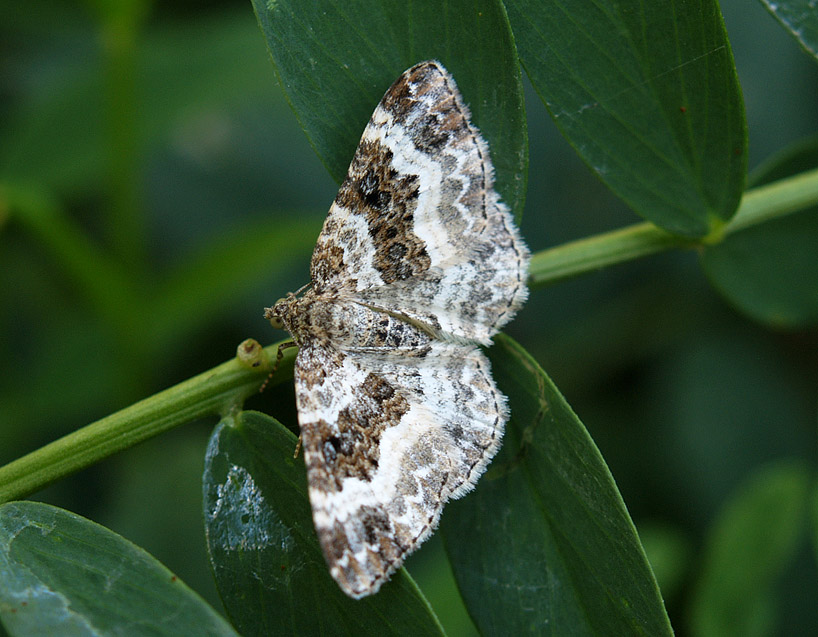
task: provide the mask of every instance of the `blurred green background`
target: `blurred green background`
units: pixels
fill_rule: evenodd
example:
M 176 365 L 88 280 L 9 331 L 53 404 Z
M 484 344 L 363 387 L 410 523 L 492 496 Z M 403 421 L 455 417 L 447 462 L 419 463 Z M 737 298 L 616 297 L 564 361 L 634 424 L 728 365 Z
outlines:
M 239 342 L 252 336 L 265 344 L 282 337 L 262 319 L 262 308 L 307 282 L 310 251 L 336 188 L 300 130 L 281 92 L 249 2 L 54 2 L 0 2 L 0 181 L 17 189 L 26 211 L 0 209 L 0 464 L 11 460 L 77 428 L 232 357 Z M 740 315 L 709 287 L 693 253 L 674 253 L 643 260 L 533 292 L 529 303 L 507 331 L 526 347 L 552 377 L 601 447 L 652 557 L 674 626 L 682 635 L 705 544 L 719 511 L 742 484 L 773 460 L 794 459 L 815 467 L 817 331 L 774 332 Z M 216 419 L 188 425 L 110 459 L 35 496 L 98 521 L 144 547 L 220 609 L 207 564 L 201 517 L 201 477 L 205 444 Z M 751 169 L 777 151 L 818 131 L 818 67 L 759 4 L 732 0 L 721 2 L 740 77 L 749 121 Z M 533 91 L 527 91 L 530 147 L 529 189 L 522 231 L 533 251 L 639 221 L 588 170 L 559 135 Z M 773 592 L 781 634 L 818 634 L 818 574 L 806 538 Z M 438 538 L 408 563 L 452 634 L 471 631 L 453 592 Z M 296 426 L 291 387 L 268 391 L 247 404 Z

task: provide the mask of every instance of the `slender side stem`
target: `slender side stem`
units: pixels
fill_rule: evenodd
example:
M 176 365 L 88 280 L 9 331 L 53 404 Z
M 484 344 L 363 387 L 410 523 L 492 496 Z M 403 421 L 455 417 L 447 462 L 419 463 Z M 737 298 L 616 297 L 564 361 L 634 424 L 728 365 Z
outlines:
M 111 247 L 129 269 L 139 272 L 144 268 L 146 241 L 144 216 L 140 201 L 139 182 L 138 106 L 137 75 L 137 45 L 142 25 L 147 13 L 147 3 L 134 2 L 125 4 L 121 10 L 113 9 L 102 12 L 101 35 L 104 56 L 103 73 L 105 92 L 105 125 L 108 159 L 110 208 L 106 218 Z
M 533 254 L 529 269 L 529 287 L 538 287 L 550 284 L 611 265 L 628 261 L 664 251 L 687 244 L 686 240 L 663 231 L 649 223 L 642 223 L 606 233 L 571 242 Z
M 259 389 L 265 378 L 258 370 L 250 370 L 233 359 L 69 434 L 0 468 L 0 503 L 22 498 L 60 479 L 158 434 L 201 417 L 225 413 L 240 406 L 243 401 Z M 283 351 L 283 358 L 271 382 L 277 383 L 291 377 L 291 370 L 295 354 L 294 347 Z M 271 360 L 275 360 L 278 343 L 265 349 Z
M 725 229 L 726 235 L 763 222 L 773 218 L 780 217 L 818 204 L 818 168 L 788 178 L 779 180 L 763 186 L 747 191 L 744 196 L 738 212 Z
M 716 244 L 731 234 L 757 224 L 818 204 L 818 169 L 747 191 L 735 216 L 727 225 L 701 240 L 688 239 L 670 234 L 649 223 L 643 223 L 565 244 L 537 253 L 532 257 L 529 273 L 529 286 L 539 287 L 615 264 L 681 247 L 697 247 Z

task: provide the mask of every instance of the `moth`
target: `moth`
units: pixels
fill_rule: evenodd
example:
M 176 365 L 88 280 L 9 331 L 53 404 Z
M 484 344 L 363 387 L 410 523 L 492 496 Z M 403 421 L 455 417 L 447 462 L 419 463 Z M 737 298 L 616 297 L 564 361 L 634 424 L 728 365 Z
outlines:
M 274 326 L 287 329 L 298 348 L 294 371 L 297 408 L 314 523 L 331 575 L 349 597 L 358 598 L 375 593 L 410 553 L 434 531 L 445 503 L 470 491 L 498 449 L 508 415 L 507 400 L 492 380 L 489 361 L 480 349 L 514 316 L 527 297 L 526 277 L 530 253 L 494 188 L 494 173 L 487 144 L 476 127 L 451 75 L 436 61 L 424 61 L 405 71 L 388 89 L 372 115 L 317 240 L 310 267 L 311 284 L 265 309 L 265 316 Z

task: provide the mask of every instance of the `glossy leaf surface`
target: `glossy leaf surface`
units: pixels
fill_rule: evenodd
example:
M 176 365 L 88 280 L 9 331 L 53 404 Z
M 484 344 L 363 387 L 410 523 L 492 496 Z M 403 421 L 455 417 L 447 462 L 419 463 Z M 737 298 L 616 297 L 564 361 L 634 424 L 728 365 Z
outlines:
M 13 637 L 47 635 L 181 635 L 237 635 L 227 621 L 152 556 L 115 533 L 91 521 L 59 508 L 35 502 L 13 502 L 0 506 L 0 618 Z

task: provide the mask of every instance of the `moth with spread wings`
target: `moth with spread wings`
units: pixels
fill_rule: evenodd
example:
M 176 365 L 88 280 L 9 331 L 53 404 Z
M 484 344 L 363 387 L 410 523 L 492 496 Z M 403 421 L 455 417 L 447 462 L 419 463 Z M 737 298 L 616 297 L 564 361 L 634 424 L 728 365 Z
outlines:
M 506 400 L 491 378 L 489 362 L 481 350 L 527 299 L 526 278 L 529 252 L 493 187 L 493 169 L 486 144 L 475 127 L 453 79 L 438 61 L 425 61 L 407 70 L 387 91 L 368 124 L 320 234 L 311 262 L 311 284 L 301 296 L 290 294 L 265 311 L 274 326 L 286 328 L 299 348 L 295 364 L 296 399 L 315 527 L 332 576 L 349 596 L 359 598 L 376 592 L 404 560 L 434 530 L 445 502 L 470 490 L 498 448 L 507 416 Z

